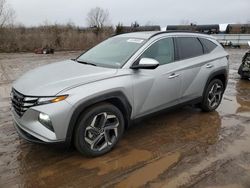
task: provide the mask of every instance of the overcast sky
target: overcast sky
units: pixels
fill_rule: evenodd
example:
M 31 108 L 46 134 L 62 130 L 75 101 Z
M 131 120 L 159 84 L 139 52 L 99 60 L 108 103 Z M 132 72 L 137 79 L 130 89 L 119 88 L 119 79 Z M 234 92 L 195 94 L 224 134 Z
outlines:
M 125 25 L 129 25 L 136 20 L 140 25 L 149 24 L 161 25 L 163 27 L 170 24 L 179 24 L 187 22 L 193 22 L 199 24 L 228 23 L 244 23 L 250 20 L 250 0 L 6 0 L 16 12 L 16 18 L 17 22 L 29 26 L 33 26 L 42 24 L 47 20 L 48 23 L 57 23 L 62 24 L 70 21 L 79 26 L 86 26 L 86 16 L 89 10 L 97 6 L 108 10 L 109 11 L 111 23 L 114 25 L 121 21 Z

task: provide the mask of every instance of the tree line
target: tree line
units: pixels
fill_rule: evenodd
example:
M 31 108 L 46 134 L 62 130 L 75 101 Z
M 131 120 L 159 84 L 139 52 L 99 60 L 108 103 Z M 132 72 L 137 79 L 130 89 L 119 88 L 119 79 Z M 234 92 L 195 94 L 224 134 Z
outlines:
M 99 7 L 95 7 L 89 11 L 86 17 L 86 21 L 88 25 L 86 28 L 76 26 L 72 23 L 64 24 L 66 25 L 44 23 L 43 25 L 34 27 L 26 27 L 22 25 L 14 25 L 15 15 L 15 11 L 8 5 L 6 0 L 0 0 L 0 52 L 27 52 L 33 51 L 38 48 L 48 47 L 53 48 L 58 51 L 59 50 L 84 50 L 89 48 L 104 40 L 112 35 L 117 34 L 135 31 L 140 31 L 139 26 L 137 22 L 132 23 L 131 26 L 123 26 L 120 22 L 116 27 L 112 27 L 108 10 L 103 9 Z
M 91 9 L 86 18 L 89 27 L 83 28 L 78 27 L 71 23 L 65 25 L 55 24 L 44 24 L 40 26 L 34 27 L 26 27 L 22 25 L 14 25 L 15 15 L 15 11 L 8 5 L 6 0 L 0 0 L 0 52 L 18 52 L 33 51 L 37 48 L 48 46 L 57 50 L 83 50 L 91 47 L 96 44 L 105 39 L 114 33 L 113 28 L 109 26 L 109 14 L 107 10 L 102 9 L 98 7 Z

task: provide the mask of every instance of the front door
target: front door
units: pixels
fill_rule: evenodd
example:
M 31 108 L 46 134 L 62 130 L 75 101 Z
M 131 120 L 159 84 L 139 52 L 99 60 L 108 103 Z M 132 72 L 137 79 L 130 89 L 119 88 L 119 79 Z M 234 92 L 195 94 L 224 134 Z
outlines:
M 142 54 L 140 58 L 151 58 L 157 60 L 161 64 L 157 68 L 152 70 L 144 69 L 134 70 L 134 106 L 136 117 L 137 117 L 172 106 L 177 104 L 180 96 L 181 76 L 181 67 L 178 66 L 178 62 L 174 62 L 175 57 L 174 52 L 174 43 L 172 38 L 165 38 L 159 40 L 155 42 Z

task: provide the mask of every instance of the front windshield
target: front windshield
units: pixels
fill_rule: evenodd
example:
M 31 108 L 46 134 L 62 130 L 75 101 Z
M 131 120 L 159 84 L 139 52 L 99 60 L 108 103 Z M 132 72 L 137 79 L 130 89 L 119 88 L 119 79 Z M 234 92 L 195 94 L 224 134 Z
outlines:
M 145 41 L 142 39 L 133 38 L 121 37 L 114 37 L 108 39 L 94 47 L 82 55 L 76 61 L 90 63 L 94 64 L 98 66 L 113 68 L 121 68 L 132 55 L 143 45 Z

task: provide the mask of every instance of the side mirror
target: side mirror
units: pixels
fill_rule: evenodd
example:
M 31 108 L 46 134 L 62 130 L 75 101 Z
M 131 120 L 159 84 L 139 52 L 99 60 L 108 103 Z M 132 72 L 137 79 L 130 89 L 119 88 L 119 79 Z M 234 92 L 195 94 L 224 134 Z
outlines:
M 132 69 L 154 69 L 158 67 L 159 66 L 159 62 L 157 60 L 150 58 L 143 58 L 138 62 L 140 63 L 136 65 L 132 65 L 131 68 Z

